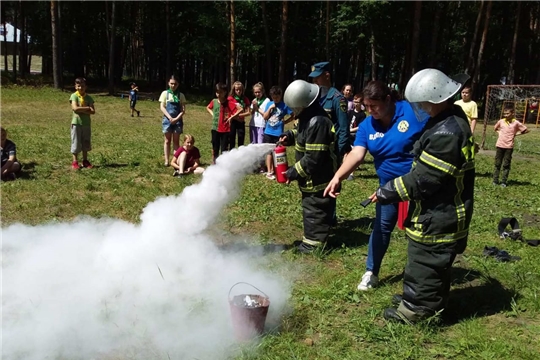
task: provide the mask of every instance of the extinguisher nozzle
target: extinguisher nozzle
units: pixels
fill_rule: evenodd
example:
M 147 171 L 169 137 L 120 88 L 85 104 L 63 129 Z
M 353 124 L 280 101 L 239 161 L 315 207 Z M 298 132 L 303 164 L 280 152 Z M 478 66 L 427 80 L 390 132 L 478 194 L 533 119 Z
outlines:
M 368 206 L 370 203 L 371 205 L 372 200 L 369 198 L 365 200 L 360 203 L 360 205 L 364 207 L 364 208 Z

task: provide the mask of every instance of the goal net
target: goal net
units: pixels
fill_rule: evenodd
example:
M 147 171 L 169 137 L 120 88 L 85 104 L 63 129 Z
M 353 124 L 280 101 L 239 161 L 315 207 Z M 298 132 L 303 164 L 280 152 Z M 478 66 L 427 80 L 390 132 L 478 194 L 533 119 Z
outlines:
M 540 115 L 538 110 L 540 99 L 540 85 L 489 85 L 487 89 L 486 98 L 486 103 L 484 117 L 484 125 L 481 146 L 482 149 L 495 149 L 496 136 L 490 135 L 486 136 L 486 131 L 488 124 L 492 125 L 498 120 L 502 118 L 503 109 L 506 107 L 514 108 L 515 118 L 521 122 L 526 124 L 530 127 L 534 125 L 536 127 L 540 126 Z

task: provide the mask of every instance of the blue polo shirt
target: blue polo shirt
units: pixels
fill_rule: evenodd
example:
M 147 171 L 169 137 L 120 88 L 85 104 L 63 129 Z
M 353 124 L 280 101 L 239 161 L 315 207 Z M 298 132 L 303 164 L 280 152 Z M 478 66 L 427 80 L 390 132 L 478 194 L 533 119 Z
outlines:
M 388 129 L 383 128 L 379 121 L 370 116 L 365 119 L 360 125 L 354 142 L 354 146 L 361 146 L 367 149 L 373 157 L 376 171 L 381 185 L 382 185 L 395 178 L 404 175 L 410 171 L 414 157 L 411 153 L 414 144 L 420 137 L 427 121 L 428 117 L 418 120 L 410 104 L 406 101 L 396 101 L 395 114 Z

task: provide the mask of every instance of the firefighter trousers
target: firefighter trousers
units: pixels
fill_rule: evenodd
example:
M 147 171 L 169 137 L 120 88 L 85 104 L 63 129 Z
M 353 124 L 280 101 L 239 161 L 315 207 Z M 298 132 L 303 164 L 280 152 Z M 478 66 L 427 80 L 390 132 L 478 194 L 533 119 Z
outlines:
M 323 197 L 323 191 L 314 193 L 302 192 L 303 225 L 304 231 L 303 242 L 315 246 L 324 244 L 328 239 L 330 228 L 335 210 L 336 204 L 336 199 L 331 197 Z
M 447 243 L 419 243 L 408 238 L 408 257 L 403 279 L 403 299 L 397 310 L 412 322 L 424 319 L 433 315 L 446 307 L 448 301 L 451 282 L 451 268 L 457 254 L 461 254 L 465 250 L 467 243 L 467 239 L 462 239 L 455 242 Z

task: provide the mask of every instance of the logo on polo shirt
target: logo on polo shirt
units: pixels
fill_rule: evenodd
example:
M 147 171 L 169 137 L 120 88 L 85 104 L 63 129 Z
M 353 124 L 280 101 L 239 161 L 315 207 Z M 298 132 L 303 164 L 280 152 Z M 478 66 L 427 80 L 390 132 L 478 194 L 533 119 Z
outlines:
M 398 125 L 398 130 L 403 133 L 407 131 L 409 127 L 409 123 L 405 120 L 402 120 Z
M 370 134 L 369 136 L 369 140 L 375 140 L 379 138 L 383 138 L 384 137 L 384 133 L 378 132 L 374 134 Z

